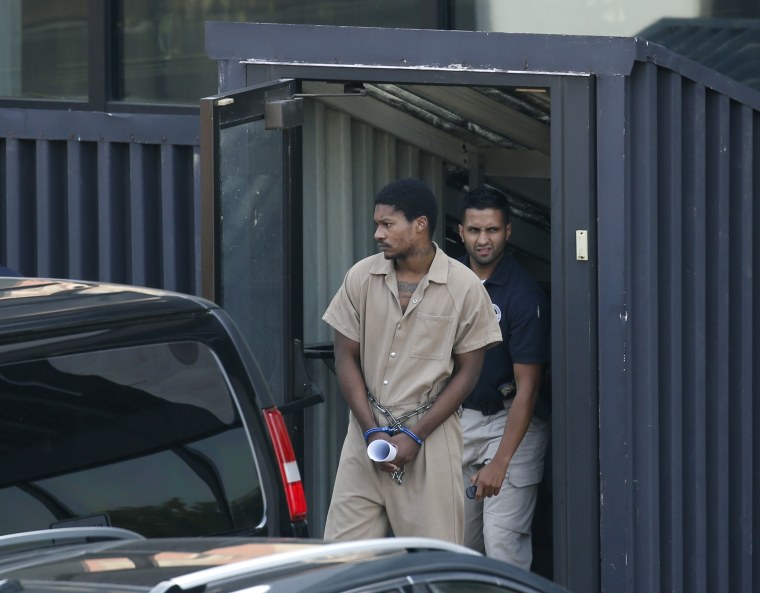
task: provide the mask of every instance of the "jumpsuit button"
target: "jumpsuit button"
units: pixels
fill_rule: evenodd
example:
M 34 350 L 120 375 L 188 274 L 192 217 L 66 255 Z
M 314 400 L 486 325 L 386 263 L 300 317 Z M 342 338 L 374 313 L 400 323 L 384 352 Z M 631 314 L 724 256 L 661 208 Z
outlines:
M 388 383 L 388 380 L 384 380 L 383 383 L 385 385 L 389 384 Z
M 415 304 L 419 301 L 416 299 L 412 299 L 412 303 Z
M 395 352 L 391 352 L 390 355 L 393 359 L 396 355 L 396 353 Z

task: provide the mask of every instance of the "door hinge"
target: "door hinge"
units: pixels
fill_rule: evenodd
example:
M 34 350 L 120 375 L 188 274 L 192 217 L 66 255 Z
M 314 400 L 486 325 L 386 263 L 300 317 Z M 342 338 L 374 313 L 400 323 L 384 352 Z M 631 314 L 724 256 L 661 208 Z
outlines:
M 269 130 L 292 128 L 299 126 L 303 124 L 303 100 L 300 98 L 277 100 L 268 100 L 265 104 L 265 128 Z

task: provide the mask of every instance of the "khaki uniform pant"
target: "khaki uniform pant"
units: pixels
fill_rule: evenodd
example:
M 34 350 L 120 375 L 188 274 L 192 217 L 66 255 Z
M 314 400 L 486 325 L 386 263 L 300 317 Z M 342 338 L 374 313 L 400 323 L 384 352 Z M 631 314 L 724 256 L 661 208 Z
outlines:
M 534 417 L 528 431 L 511 461 L 500 494 L 478 502 L 469 499 L 465 500 L 465 545 L 489 556 L 530 570 L 532 559 L 531 527 L 535 509 L 538 487 L 543 475 L 544 459 L 548 441 L 548 423 Z M 510 401 L 506 410 L 490 416 L 484 416 L 477 410 L 464 409 L 461 421 L 464 435 L 463 480 L 465 487 L 470 485 L 470 477 L 494 457 L 505 428 Z

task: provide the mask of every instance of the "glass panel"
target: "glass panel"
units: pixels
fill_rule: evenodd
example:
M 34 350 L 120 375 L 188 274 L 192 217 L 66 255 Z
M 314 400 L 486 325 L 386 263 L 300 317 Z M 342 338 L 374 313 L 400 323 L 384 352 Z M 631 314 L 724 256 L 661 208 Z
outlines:
M 66 356 L 0 366 L 0 407 L 3 411 L 0 452 L 0 533 L 47 528 L 53 523 L 106 514 L 112 525 L 132 529 L 148 537 L 215 534 L 256 527 L 263 520 L 264 504 L 258 469 L 225 377 L 214 354 L 204 344 L 186 343 L 158 344 Z
M 285 315 L 287 299 L 283 292 L 283 270 L 285 266 L 283 171 L 283 132 L 266 130 L 264 121 L 260 120 L 220 130 L 219 174 L 221 181 L 220 211 L 221 219 L 221 280 L 222 304 L 238 324 L 260 365 L 269 386 L 278 401 L 283 401 L 285 364 L 284 358 Z
M 116 99 L 131 102 L 198 104 L 199 98 L 217 94 L 217 63 L 206 56 L 204 44 L 205 34 L 204 25 L 206 20 L 225 21 L 424 28 L 426 0 L 335 0 L 328 2 L 309 0 L 231 0 L 211 2 L 197 0 L 118 0 L 117 7 L 116 37 L 119 57 Z
M 0 97 L 84 100 L 88 98 L 88 45 L 87 0 L 0 0 Z
M 497 0 L 455 0 L 453 4 L 455 27 L 459 29 L 521 33 L 542 33 L 613 36 L 634 36 L 659 20 L 665 18 L 699 18 L 710 17 L 759 18 L 760 12 L 756 0 L 672 0 L 668 2 L 657 0 L 557 0 L 535 0 L 528 2 Z

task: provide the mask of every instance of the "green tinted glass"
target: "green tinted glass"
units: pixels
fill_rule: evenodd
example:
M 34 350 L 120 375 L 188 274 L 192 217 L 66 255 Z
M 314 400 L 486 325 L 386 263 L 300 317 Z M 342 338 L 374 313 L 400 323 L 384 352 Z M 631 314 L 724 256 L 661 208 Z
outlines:
M 88 100 L 88 41 L 87 0 L 0 0 L 0 97 L 81 100 Z
M 207 57 L 205 50 L 205 20 L 225 21 L 421 28 L 431 18 L 422 10 L 425 0 L 335 0 L 328 2 L 309 0 L 231 0 L 210 2 L 198 0 L 119 0 L 117 4 L 116 29 L 118 64 L 116 100 L 141 103 L 196 104 L 201 97 L 217 93 L 217 63 Z

